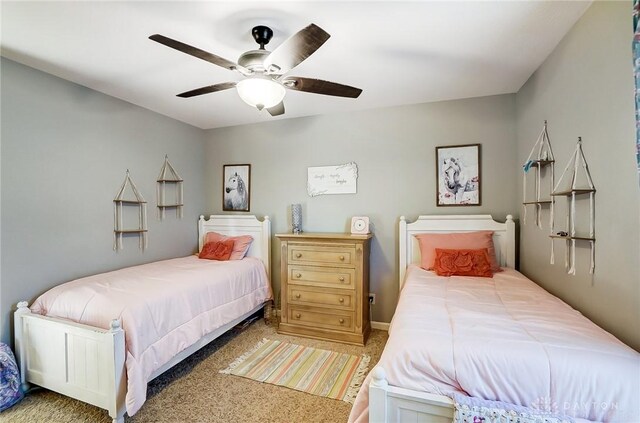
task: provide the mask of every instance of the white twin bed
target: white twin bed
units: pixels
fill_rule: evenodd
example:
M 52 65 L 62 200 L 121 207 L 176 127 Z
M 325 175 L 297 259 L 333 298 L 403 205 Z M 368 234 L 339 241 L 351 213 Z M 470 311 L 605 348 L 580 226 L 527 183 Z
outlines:
M 270 261 L 270 222 L 267 216 L 261 223 L 253 216 L 225 215 L 199 219 L 199 246 L 201 250 L 207 232 L 216 232 L 227 236 L 252 235 L 253 241 L 244 259 L 228 261 L 202 260 L 195 255 L 136 266 L 84 278 L 55 287 L 39 297 L 30 309 L 25 302 L 19 303 L 15 316 L 15 345 L 23 386 L 32 383 L 108 410 L 114 422 L 122 422 L 125 411 L 133 416 L 146 400 L 147 383 L 259 310 L 273 297 L 269 281 Z
M 515 225 L 510 215 L 504 224 L 494 222 L 491 216 L 420 216 L 415 223 L 400 222 L 400 299 L 389 330 L 389 339 L 378 364 L 369 375 L 357 397 L 349 421 L 354 422 L 444 422 L 482 422 L 486 417 L 454 404 L 453 398 L 468 405 L 496 406 L 486 400 L 500 401 L 498 408 L 523 413 L 510 419 L 488 416 L 485 421 L 516 422 L 591 421 L 640 421 L 640 355 L 557 298 L 547 292 L 515 270 Z M 503 269 L 489 278 L 458 276 L 444 277 L 420 268 L 420 250 L 415 235 L 426 233 L 466 232 L 492 230 L 497 259 Z

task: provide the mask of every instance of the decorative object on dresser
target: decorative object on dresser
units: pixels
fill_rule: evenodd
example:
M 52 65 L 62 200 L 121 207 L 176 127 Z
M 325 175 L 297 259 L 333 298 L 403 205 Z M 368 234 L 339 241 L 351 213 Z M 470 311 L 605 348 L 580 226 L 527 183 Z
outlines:
M 302 233 L 302 209 L 301 204 L 292 204 L 291 207 L 292 229 L 292 233 L 297 234 Z
M 566 231 L 561 231 L 556 234 L 551 233 L 551 254 L 550 263 L 554 265 L 554 239 L 559 238 L 566 240 L 565 267 L 568 274 L 575 275 L 575 249 L 576 241 L 587 241 L 590 245 L 590 268 L 589 273 L 593 274 L 595 266 L 595 237 L 594 233 L 595 213 L 595 189 L 582 148 L 582 140 L 579 136 L 574 153 L 567 164 L 551 195 L 556 196 L 564 196 L 569 200 L 566 213 Z M 577 195 L 589 195 L 589 209 L 590 213 L 588 234 L 576 234 L 576 199 Z M 565 183 L 563 188 L 563 181 L 566 175 L 570 175 L 570 185 Z M 553 210 L 550 218 L 554 219 Z M 579 183 L 584 184 L 580 188 Z
M 545 119 L 543 128 L 527 159 L 523 165 L 524 176 L 523 177 L 523 223 L 526 224 L 527 210 L 527 205 L 534 205 L 535 218 L 536 226 L 542 229 L 541 216 L 542 207 L 546 205 L 550 205 L 550 233 L 553 234 L 553 214 L 554 200 L 551 194 L 554 187 L 554 159 L 547 128 L 547 122 Z M 534 178 L 534 187 L 535 199 L 532 201 L 527 201 L 527 173 L 532 167 L 535 173 Z M 543 169 L 548 169 L 549 191 L 545 194 L 541 194 L 542 177 Z
M 351 162 L 345 164 L 333 166 L 311 167 L 308 168 L 308 174 L 307 187 L 308 195 L 312 197 L 320 195 L 337 194 L 353 194 L 357 193 L 357 187 L 358 169 L 355 162 Z
M 139 238 L 139 248 L 143 250 L 147 247 L 147 217 L 146 202 L 141 194 L 132 180 L 128 168 L 124 181 L 114 200 L 114 240 L 113 249 L 116 251 L 123 248 L 123 234 L 136 234 Z M 133 206 L 138 208 L 138 226 L 133 228 L 125 228 L 123 221 L 123 209 Z M 127 188 L 131 189 L 132 197 L 127 197 Z
M 223 166 L 223 211 L 250 211 L 250 188 L 251 168 L 251 164 L 232 164 Z
M 480 144 L 468 144 L 436 147 L 436 179 L 437 183 L 436 196 L 437 206 L 481 206 L 480 168 L 481 168 Z
M 339 233 L 309 233 L 300 235 L 286 234 L 276 234 L 281 243 L 281 319 L 278 332 L 286 334 L 364 345 L 371 330 L 369 316 L 369 256 L 371 235 L 355 235 Z
M 158 216 L 161 221 L 165 216 L 165 210 L 168 208 L 175 208 L 177 218 L 183 218 L 183 208 L 184 204 L 183 197 L 183 180 L 168 160 L 168 156 L 165 154 L 165 160 L 159 174 L 157 181 L 157 200 Z M 173 188 L 175 201 L 171 202 L 167 202 L 167 185 Z
M 365 216 L 353 216 L 351 222 L 351 233 L 354 234 L 364 235 L 369 233 L 369 217 Z

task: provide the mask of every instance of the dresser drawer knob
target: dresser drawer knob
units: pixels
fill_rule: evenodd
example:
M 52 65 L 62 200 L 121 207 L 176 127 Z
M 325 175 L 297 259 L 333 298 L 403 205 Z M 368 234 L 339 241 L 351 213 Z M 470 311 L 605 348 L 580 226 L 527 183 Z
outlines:
M 339 321 L 340 324 L 343 324 L 344 323 L 344 319 L 342 318 L 340 318 Z
M 345 259 L 345 256 L 341 255 L 340 257 L 339 255 L 339 260 L 342 261 L 346 260 Z
M 345 278 L 344 277 L 340 277 L 339 280 L 340 282 L 344 282 L 345 280 Z
M 299 273 L 297 273 L 296 276 L 296 278 L 301 278 L 302 275 Z
M 339 301 L 340 303 L 344 303 L 344 298 L 340 298 Z
M 299 319 L 301 316 L 301 315 L 302 314 L 298 313 L 294 316 Z
M 300 253 L 296 253 L 295 256 L 297 258 L 301 258 L 302 256 L 302 254 Z
M 301 294 L 297 294 L 296 293 L 295 298 L 299 299 L 301 296 Z

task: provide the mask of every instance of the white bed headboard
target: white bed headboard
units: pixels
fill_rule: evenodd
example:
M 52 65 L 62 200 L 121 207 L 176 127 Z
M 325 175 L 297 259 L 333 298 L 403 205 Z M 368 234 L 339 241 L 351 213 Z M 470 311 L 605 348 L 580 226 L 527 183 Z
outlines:
M 268 277 L 270 277 L 271 230 L 269 217 L 266 215 L 261 223 L 254 215 L 211 215 L 207 221 L 203 215 L 201 215 L 198 222 L 199 234 L 199 251 L 202 249 L 206 233 L 211 232 L 215 232 L 229 236 L 250 235 L 254 238 L 246 256 L 260 258 L 264 264 Z
M 515 225 L 512 215 L 507 215 L 505 224 L 497 222 L 489 215 L 431 215 L 427 216 L 419 216 L 414 223 L 407 223 L 405 217 L 401 215 L 399 226 L 399 286 L 401 290 L 404 283 L 407 265 L 420 263 L 420 252 L 418 242 L 414 235 L 426 233 L 467 232 L 471 231 L 488 230 L 494 231 L 493 238 L 498 263 L 503 267 L 515 268 Z

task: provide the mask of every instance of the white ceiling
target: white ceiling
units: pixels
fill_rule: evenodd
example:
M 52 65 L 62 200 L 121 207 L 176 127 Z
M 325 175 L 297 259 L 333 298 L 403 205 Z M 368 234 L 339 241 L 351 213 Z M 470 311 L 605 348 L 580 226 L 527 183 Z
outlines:
M 128 2 L 1 2 L 1 50 L 2 56 L 204 129 L 296 117 L 516 92 L 545 59 L 591 3 L 579 1 L 474 1 L 280 2 L 168 2 L 150 1 Z M 285 98 L 286 115 L 275 118 L 251 108 L 240 100 L 234 89 L 187 99 L 175 97 L 177 93 L 220 82 L 240 80 L 240 75 L 151 41 L 149 35 L 159 33 L 235 61 L 243 51 L 258 48 L 249 33 L 254 25 L 265 24 L 273 28 L 274 36 L 267 49 L 272 50 L 284 40 L 310 23 L 315 23 L 331 34 L 331 38 L 314 54 L 292 71 L 291 75 L 324 79 L 362 88 L 364 93 L 356 100 L 290 91 Z

